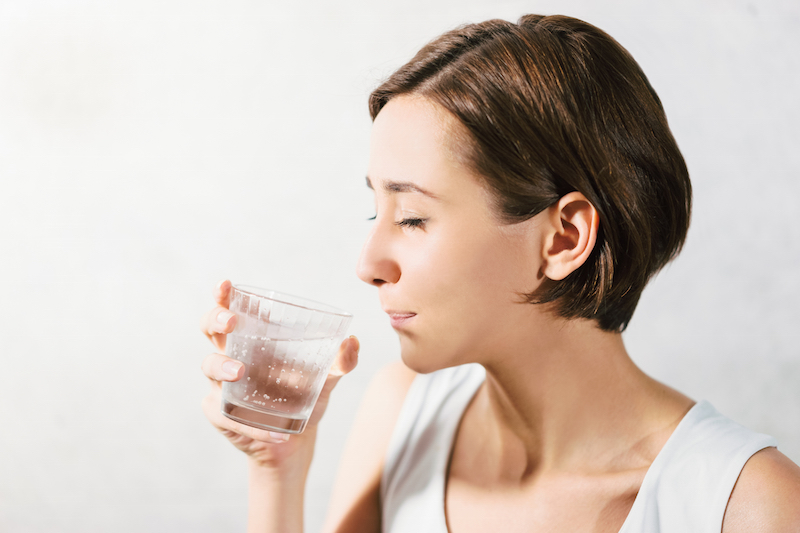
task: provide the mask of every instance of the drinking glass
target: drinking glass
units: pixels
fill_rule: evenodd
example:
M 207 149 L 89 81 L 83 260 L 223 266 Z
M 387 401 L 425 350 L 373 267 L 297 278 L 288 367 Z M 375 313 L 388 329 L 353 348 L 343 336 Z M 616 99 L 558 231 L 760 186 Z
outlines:
M 227 335 L 226 356 L 244 363 L 244 376 L 236 382 L 224 382 L 222 388 L 222 413 L 229 418 L 254 427 L 287 433 L 301 433 L 305 427 L 351 321 L 351 314 L 327 305 L 265 289 L 244 285 L 236 285 L 231 288 L 229 310 L 238 316 L 234 331 Z

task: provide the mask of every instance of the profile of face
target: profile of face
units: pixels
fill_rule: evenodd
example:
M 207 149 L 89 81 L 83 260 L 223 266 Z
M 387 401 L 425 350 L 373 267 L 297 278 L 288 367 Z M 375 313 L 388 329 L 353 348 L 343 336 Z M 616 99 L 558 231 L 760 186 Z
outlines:
M 543 249 L 553 247 L 541 229 L 548 216 L 547 211 L 518 224 L 504 224 L 498 219 L 487 188 L 455 157 L 450 136 L 454 120 L 441 108 L 419 96 L 400 96 L 391 100 L 376 117 L 372 130 L 368 182 L 375 195 L 376 217 L 359 259 L 358 275 L 364 281 L 377 287 L 382 307 L 399 335 L 403 360 L 411 368 L 419 372 L 428 372 L 453 365 L 478 361 L 487 354 L 503 352 L 507 341 L 524 328 L 536 323 L 534 315 L 541 314 L 540 306 L 520 303 L 520 294 L 529 292 L 543 282 Z

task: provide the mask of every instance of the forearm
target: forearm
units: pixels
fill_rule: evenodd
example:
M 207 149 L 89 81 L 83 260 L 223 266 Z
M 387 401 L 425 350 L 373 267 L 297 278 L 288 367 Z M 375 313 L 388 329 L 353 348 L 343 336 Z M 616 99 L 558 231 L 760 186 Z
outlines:
M 278 470 L 263 467 L 251 460 L 249 466 L 248 533 L 303 533 L 304 492 L 308 468 L 300 467 Z

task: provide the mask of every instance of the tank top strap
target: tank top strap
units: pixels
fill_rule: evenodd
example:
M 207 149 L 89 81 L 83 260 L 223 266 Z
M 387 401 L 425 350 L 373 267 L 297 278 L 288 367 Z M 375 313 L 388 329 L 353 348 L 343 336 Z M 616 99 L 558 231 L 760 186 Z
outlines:
M 720 533 L 725 511 L 730 495 L 742 469 L 751 456 L 762 449 L 777 445 L 772 437 L 754 432 L 723 416 L 708 401 L 700 401 L 686 414 L 649 468 L 632 508 L 619 533 Z
M 408 392 L 390 441 L 381 481 L 382 527 L 384 532 L 447 533 L 444 504 L 447 467 L 456 432 L 466 408 L 485 378 L 485 371 L 479 364 L 469 364 L 416 376 Z
M 720 533 L 727 502 L 742 468 L 754 453 L 777 444 L 772 437 L 751 431 L 723 416 L 709 402 L 701 401 L 691 408 L 678 425 L 648 470 L 630 512 L 619 533 Z M 417 376 L 409 389 L 390 442 L 381 480 L 382 527 L 385 533 L 448 533 L 444 505 L 447 466 L 456 432 L 464 412 L 485 378 L 485 370 L 478 365 L 466 365 Z

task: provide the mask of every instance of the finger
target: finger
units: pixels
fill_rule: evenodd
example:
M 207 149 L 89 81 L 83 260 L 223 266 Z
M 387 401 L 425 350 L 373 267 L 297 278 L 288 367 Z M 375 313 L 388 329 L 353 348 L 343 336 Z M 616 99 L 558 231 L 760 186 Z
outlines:
M 321 419 L 327 407 L 330 397 L 332 391 L 342 377 L 354 369 L 357 364 L 360 344 L 356 337 L 352 336 L 343 341 L 335 362 L 331 371 L 328 375 L 319 396 L 308 422 L 308 426 L 314 427 Z
M 201 329 L 207 336 L 211 336 L 215 334 L 225 334 L 229 333 L 233 330 L 236 323 L 236 315 L 225 307 L 217 306 L 205 314 L 201 320 Z
M 358 360 L 358 355 L 360 348 L 360 344 L 358 340 L 355 336 L 350 336 L 342 342 L 337 357 L 320 394 L 320 399 L 326 400 L 329 395 L 340 379 L 356 367 Z
M 358 356 L 360 349 L 360 343 L 356 336 L 350 336 L 343 341 L 341 345 L 335 361 L 331 371 L 332 373 L 341 377 L 352 371 L 357 366 L 358 360 Z
M 223 350 L 225 346 L 225 335 L 233 331 L 237 321 L 236 315 L 224 307 L 218 306 L 207 313 L 201 318 L 200 327 L 203 332 L 215 345 L 218 349 Z
M 228 438 L 235 441 L 239 436 L 267 443 L 277 444 L 285 442 L 290 438 L 288 434 L 259 429 L 236 422 L 223 415 L 220 408 L 219 396 L 210 394 L 203 399 L 202 406 L 203 411 L 208 420 L 222 433 Z
M 203 361 L 201 367 L 202 371 L 209 379 L 220 382 L 224 381 L 231 382 L 238 381 L 244 375 L 244 365 L 240 362 L 227 357 L 221 354 L 213 353 L 206 357 Z
M 223 307 L 228 308 L 230 303 L 230 291 L 233 283 L 226 279 L 219 282 L 215 287 L 213 293 L 214 298 L 217 304 Z

